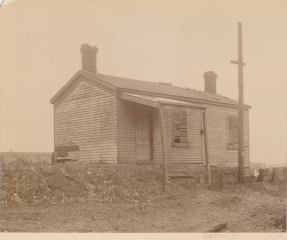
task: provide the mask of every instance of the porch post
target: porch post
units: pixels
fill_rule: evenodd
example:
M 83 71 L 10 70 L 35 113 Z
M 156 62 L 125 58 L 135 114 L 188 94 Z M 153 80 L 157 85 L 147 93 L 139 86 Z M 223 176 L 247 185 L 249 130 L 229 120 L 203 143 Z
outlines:
M 162 105 L 160 104 L 159 110 L 160 120 L 161 133 L 162 149 L 163 160 L 164 172 L 164 183 L 168 181 L 168 172 L 167 165 L 166 152 L 165 139 L 164 122 L 164 118 Z
M 203 117 L 204 133 L 205 149 L 206 166 L 207 179 L 207 183 L 210 184 L 211 182 L 211 177 L 209 161 L 209 154 L 208 137 L 208 132 L 207 125 L 206 112 L 203 112 Z

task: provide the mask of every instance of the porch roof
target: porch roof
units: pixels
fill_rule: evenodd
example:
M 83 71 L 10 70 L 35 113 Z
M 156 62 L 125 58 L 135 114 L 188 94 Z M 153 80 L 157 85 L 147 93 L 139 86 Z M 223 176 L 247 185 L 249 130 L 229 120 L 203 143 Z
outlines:
M 199 105 L 186 102 L 172 99 L 168 98 L 159 97 L 149 96 L 137 94 L 134 94 L 122 92 L 120 94 L 120 98 L 126 100 L 140 104 L 141 104 L 157 108 L 160 108 L 160 105 L 172 105 L 189 107 L 206 109 L 206 106 L 202 105 Z

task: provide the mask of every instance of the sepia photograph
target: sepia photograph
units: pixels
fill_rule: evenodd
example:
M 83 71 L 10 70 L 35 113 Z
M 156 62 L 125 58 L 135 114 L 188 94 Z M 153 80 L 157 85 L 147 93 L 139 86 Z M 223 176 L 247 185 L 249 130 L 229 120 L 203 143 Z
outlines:
M 255 233 L 272 238 L 286 238 L 287 120 L 287 1 L 244 1 L 110 0 L 1 0 L 0 5 L 0 85 L 1 89 L 0 140 L 0 236 L 15 233 L 195 233 L 201 238 L 238 238 L 238 234 Z

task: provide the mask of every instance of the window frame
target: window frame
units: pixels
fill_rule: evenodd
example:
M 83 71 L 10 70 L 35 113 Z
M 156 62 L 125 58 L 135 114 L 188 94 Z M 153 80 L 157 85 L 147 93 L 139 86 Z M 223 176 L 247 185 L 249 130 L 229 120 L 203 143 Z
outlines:
M 226 123 L 227 134 L 226 139 L 227 143 L 226 145 L 228 150 L 238 150 L 238 115 L 232 114 L 227 114 L 227 125 Z M 232 128 L 234 129 L 230 129 L 230 124 L 229 119 L 232 118 Z M 234 138 L 232 142 L 230 142 L 230 137 Z M 234 122 L 237 122 L 237 124 L 234 124 Z M 232 132 L 232 137 L 231 134 L 231 130 Z M 234 127 L 235 125 L 236 127 L 236 128 Z M 236 121 L 233 120 L 235 119 Z
M 187 148 L 189 147 L 188 138 L 188 113 L 187 111 L 179 110 L 172 110 L 172 147 L 181 148 Z M 176 130 L 175 123 L 176 119 L 175 114 L 178 114 L 179 112 L 179 135 L 176 135 Z M 183 134 L 181 133 L 185 132 L 185 131 L 182 131 L 182 129 L 186 129 L 186 137 L 186 142 L 181 142 L 182 141 Z M 175 140 L 176 136 L 178 138 L 179 136 L 180 142 L 178 143 L 176 143 Z M 186 120 L 186 127 L 182 126 L 183 125 L 184 125 L 184 117 Z M 184 115 L 186 116 L 181 116 Z M 183 113 L 185 114 L 182 114 Z

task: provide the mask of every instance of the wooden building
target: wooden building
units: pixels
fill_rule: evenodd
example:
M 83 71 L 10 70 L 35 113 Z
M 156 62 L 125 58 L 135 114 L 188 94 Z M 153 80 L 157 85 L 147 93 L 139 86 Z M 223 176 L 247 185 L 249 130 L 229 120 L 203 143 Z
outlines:
M 204 118 L 206 116 L 208 135 L 208 148 L 210 165 L 216 165 L 226 163 L 233 166 L 237 166 L 238 152 L 237 122 L 238 102 L 216 93 L 216 81 L 217 75 L 213 72 L 204 72 L 205 91 L 201 91 L 174 86 L 169 83 L 142 81 L 106 75 L 97 73 L 97 48 L 85 44 L 81 46 L 82 60 L 82 70 L 78 71 L 59 91 L 50 101 L 54 106 L 54 144 L 58 157 L 83 162 L 110 163 L 162 163 L 164 154 L 168 163 L 205 164 Z M 250 106 L 244 105 L 244 137 L 245 165 L 249 166 L 249 112 Z

